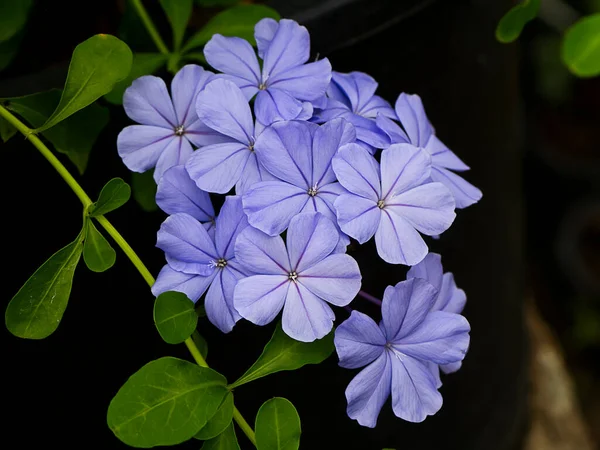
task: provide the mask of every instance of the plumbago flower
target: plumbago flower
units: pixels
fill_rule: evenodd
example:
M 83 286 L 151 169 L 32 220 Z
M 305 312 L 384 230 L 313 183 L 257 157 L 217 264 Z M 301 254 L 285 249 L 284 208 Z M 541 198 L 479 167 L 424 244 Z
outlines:
M 377 148 L 384 148 L 390 145 L 390 140 L 386 133 L 377 126 L 375 120 L 378 115 L 393 118 L 395 114 L 389 103 L 375 94 L 378 84 L 371 76 L 361 72 L 353 72 L 346 74 L 333 71 L 332 80 L 327 91 L 327 102 L 325 108 L 317 112 L 314 120 L 320 123 L 336 118 L 341 117 L 352 123 L 356 128 L 357 140 L 363 142 L 368 150 L 373 154 Z
M 443 273 L 443 269 L 441 261 L 441 255 L 434 253 L 429 253 L 420 263 L 412 267 L 407 274 L 407 278 L 419 278 L 427 280 L 437 291 L 437 295 L 432 306 L 432 311 L 441 311 L 459 314 L 463 311 L 466 301 L 466 296 L 465 292 L 457 287 L 452 273 Z M 458 361 L 450 364 L 441 365 L 440 368 L 445 374 L 456 372 L 462 365 L 462 361 Z
M 258 325 L 271 323 L 283 307 L 282 327 L 285 333 L 299 341 L 310 342 L 323 337 L 331 331 L 335 316 L 328 303 L 338 306 L 347 306 L 359 291 L 361 284 L 361 275 L 356 261 L 348 255 L 335 252 L 339 239 L 339 234 L 334 224 L 322 214 L 317 212 L 296 215 L 290 222 L 286 238 L 287 248 L 280 236 L 272 237 L 252 227 L 248 227 L 240 234 L 235 245 L 236 259 L 251 276 L 241 279 L 235 288 L 234 306 L 242 317 Z
M 354 127 L 343 119 L 335 119 L 321 126 L 308 122 L 295 121 L 279 122 L 267 128 L 256 141 L 255 150 L 264 168 L 276 177 L 276 181 L 266 181 L 255 184 L 243 197 L 244 210 L 251 225 L 272 236 L 278 235 L 287 228 L 292 218 L 302 212 L 320 212 L 337 224 L 337 219 L 333 204 L 338 195 L 345 191 L 337 181 L 331 166 L 331 160 L 341 146 L 354 141 L 356 137 Z M 349 244 L 349 239 L 343 234 L 342 239 L 344 245 Z
M 118 152 L 126 166 L 134 172 L 144 172 L 155 167 L 154 178 L 157 183 L 165 171 L 173 166 L 185 163 L 192 153 L 192 146 L 203 146 L 218 141 L 219 137 L 199 120 L 195 110 L 195 99 L 198 92 L 213 78 L 214 74 L 196 65 L 185 65 L 175 76 L 171 84 L 171 99 L 163 79 L 153 76 L 144 76 L 137 79 L 126 89 L 123 99 L 124 110 L 129 117 L 140 124 L 126 127 L 120 133 L 117 140 Z
M 208 127 L 222 136 L 221 142 L 202 147 L 191 156 L 186 164 L 186 170 L 199 188 L 208 192 L 226 193 L 236 184 L 236 194 L 242 194 L 253 184 L 260 181 L 273 179 L 258 161 L 254 149 L 256 136 L 264 128 L 258 124 L 255 126 L 250 107 L 247 100 L 237 86 L 231 82 L 223 79 L 218 79 L 211 82 L 198 94 L 196 107 L 199 118 Z
M 199 189 L 189 176 L 183 165 L 179 165 L 171 168 L 165 172 L 158 184 L 156 196 L 156 203 L 165 213 L 170 214 L 185 213 L 200 221 L 208 232 L 210 236 L 214 238 L 215 230 L 215 212 L 209 194 Z
M 239 196 L 228 196 L 216 220 L 214 239 L 210 236 L 204 227 L 193 217 L 185 213 L 173 214 L 164 221 L 158 233 L 157 246 L 165 252 L 167 263 L 160 272 L 151 292 L 156 296 L 165 291 L 176 291 L 185 293 L 195 303 L 208 289 L 204 304 L 208 319 L 224 333 L 229 332 L 241 317 L 233 306 L 233 294 L 236 283 L 245 276 L 245 271 L 239 264 L 234 246 L 237 237 L 248 225 Z
M 236 84 L 242 91 L 248 100 L 255 96 L 255 113 L 258 121 L 265 125 L 269 125 L 275 121 L 297 119 L 307 120 L 312 116 L 313 108 L 311 102 L 317 102 L 323 98 L 331 78 L 331 65 L 327 59 L 308 63 L 310 48 L 310 37 L 306 28 L 291 20 L 283 19 L 277 22 L 272 19 L 263 19 L 255 26 L 255 35 L 259 54 L 263 60 L 262 69 L 252 46 L 245 40 L 235 37 L 225 37 L 216 33 L 204 47 L 204 54 L 208 63 L 217 70 L 224 72 L 222 76 Z
M 364 148 L 357 144 L 347 144 L 340 149 L 332 161 L 333 170 L 342 186 L 349 191 L 338 196 L 334 204 L 341 230 L 361 243 L 368 241 L 374 234 L 378 253 L 387 263 L 413 265 L 421 261 L 429 251 L 419 232 L 428 235 L 439 234 L 449 228 L 455 217 L 454 209 L 455 205 L 452 195 L 442 183 L 430 182 L 431 159 L 425 151 L 408 144 L 394 144 L 381 152 L 381 168 L 377 162 Z
M 377 118 L 377 125 L 388 134 L 392 143 L 408 143 L 424 149 L 431 155 L 432 162 L 431 179 L 443 183 L 453 194 L 457 208 L 464 208 L 477 202 L 483 197 L 480 190 L 452 171 L 469 171 L 469 167 L 438 139 L 432 126 L 427 117 L 421 100 L 418 95 L 409 95 L 402 93 L 398 98 L 395 105 L 396 119 L 402 123 L 404 130 L 393 121 L 381 114 Z
M 429 364 L 447 364 L 463 360 L 468 347 L 470 326 L 463 316 L 448 312 L 432 310 L 438 294 L 432 285 L 420 278 L 413 278 L 386 288 L 382 304 L 382 320 L 378 326 L 371 318 L 354 310 L 349 318 L 336 328 L 334 341 L 340 361 L 340 366 L 351 369 L 367 366 L 351 381 L 346 390 L 348 416 L 366 427 L 375 427 L 380 410 L 391 393 L 393 410 L 396 416 L 411 422 L 421 422 L 429 415 L 435 414 L 442 407 L 442 398 L 434 375 Z

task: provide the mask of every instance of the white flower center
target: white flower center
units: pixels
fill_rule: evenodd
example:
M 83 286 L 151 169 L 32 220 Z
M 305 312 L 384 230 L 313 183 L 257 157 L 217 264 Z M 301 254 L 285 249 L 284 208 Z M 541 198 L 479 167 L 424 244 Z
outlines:
M 378 208 L 383 209 L 385 207 L 385 203 L 384 200 L 379 200 L 377 203 Z
M 175 135 L 180 136 L 182 136 L 185 132 L 184 127 L 185 126 L 181 125 L 174 128 Z

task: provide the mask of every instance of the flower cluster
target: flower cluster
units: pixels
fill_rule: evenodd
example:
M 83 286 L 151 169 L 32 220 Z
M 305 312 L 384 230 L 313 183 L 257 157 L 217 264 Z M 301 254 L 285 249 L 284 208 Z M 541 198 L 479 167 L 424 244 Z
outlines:
M 162 79 L 146 75 L 134 81 L 124 94 L 125 112 L 140 125 L 127 126 L 118 137 L 118 151 L 129 170 L 141 172 L 154 168 L 158 206 L 169 215 L 159 230 L 157 246 L 165 252 L 167 262 L 152 289 L 155 295 L 172 290 L 185 293 L 194 303 L 203 297 L 208 320 L 226 334 L 243 318 L 257 325 L 269 324 L 282 312 L 282 330 L 296 340 L 310 342 L 330 334 L 336 317 L 331 306 L 346 307 L 359 294 L 362 279 L 357 262 L 346 252 L 351 238 L 363 244 L 374 236 L 378 254 L 387 263 L 411 265 L 407 280 L 385 289 L 381 325 L 356 310 L 335 331 L 335 343 L 342 368 L 367 367 L 347 386 L 348 414 L 362 425 L 373 427 L 385 399 L 391 394 L 394 413 L 407 421 L 421 421 L 441 407 L 439 370 L 449 373 L 458 369 L 469 345 L 469 324 L 460 313 L 465 303 L 464 292 L 456 288 L 451 274 L 443 274 L 439 255 L 429 253 L 422 235 L 438 236 L 451 226 L 456 211 L 480 200 L 481 192 L 455 173 L 469 168 L 436 137 L 418 96 L 401 94 L 394 107 L 376 94 L 377 81 L 362 72 L 335 73 L 327 59 L 309 62 L 310 42 L 308 31 L 294 21 L 263 19 L 255 26 L 257 53 L 245 39 L 215 35 L 204 48 L 206 60 L 219 74 L 194 65 L 183 66 L 171 83 L 171 98 Z M 213 206 L 214 194 L 228 194 L 217 215 Z

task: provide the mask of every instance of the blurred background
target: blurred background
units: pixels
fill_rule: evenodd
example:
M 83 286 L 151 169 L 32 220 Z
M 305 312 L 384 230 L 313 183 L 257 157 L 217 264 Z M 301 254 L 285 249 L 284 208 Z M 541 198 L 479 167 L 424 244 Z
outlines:
M 420 94 L 439 137 L 473 169 L 465 177 L 483 191 L 483 201 L 459 213 L 454 226 L 438 240 L 427 241 L 433 251 L 441 252 L 446 270 L 454 272 L 458 285 L 467 291 L 468 303 L 465 315 L 472 324 L 472 345 L 462 370 L 444 379 L 442 412 L 418 425 L 400 421 L 385 407 L 376 431 L 362 428 L 345 416 L 344 387 L 355 373 L 338 368 L 334 355 L 321 367 L 311 366 L 256 382 L 255 389 L 236 392 L 236 403 L 249 418 L 266 398 L 276 395 L 290 398 L 298 408 L 303 424 L 302 448 L 380 449 L 384 448 L 486 450 L 583 450 L 600 448 L 600 78 L 577 78 L 561 61 L 561 43 L 565 30 L 583 15 L 600 12 L 598 0 L 542 0 L 538 18 L 528 24 L 516 43 L 502 44 L 495 37 L 496 25 L 515 2 L 502 0 L 273 0 L 266 2 L 284 17 L 293 18 L 309 28 L 314 57 L 328 57 L 337 71 L 363 70 L 379 81 L 379 94 L 392 103 L 401 91 Z M 163 344 L 153 325 L 150 293 L 132 266 L 119 251 L 115 267 L 101 275 L 78 268 L 69 305 L 59 330 L 45 341 L 23 341 L 2 329 L 3 377 L 8 395 L 3 404 L 8 413 L 0 440 L 5 448 L 33 448 L 39 446 L 126 448 L 107 429 L 105 415 L 109 401 L 128 376 L 150 360 L 167 354 L 187 359 L 184 347 Z M 4 308 L 29 276 L 48 257 L 75 237 L 81 224 L 80 206 L 74 195 L 36 150 L 19 135 L 0 145 L 3 162 L 3 273 L 0 299 Z M 128 0 L 111 0 L 82 2 L 35 0 L 18 38 L 18 45 L 0 45 L 0 99 L 63 87 L 73 47 L 96 33 L 108 33 L 122 38 L 136 53 L 157 51 Z M 110 120 L 94 144 L 85 174 L 76 177 L 91 196 L 96 196 L 108 179 L 119 176 L 133 185 L 135 199 L 109 217 L 155 275 L 164 263 L 163 254 L 154 247 L 158 228 L 165 217 L 144 195 L 144 178 L 131 176 L 116 153 L 117 132 L 131 123 L 120 107 L 102 99 L 98 103 L 110 111 Z M 203 321 L 200 327 L 210 346 L 209 363 L 233 379 L 253 362 L 272 332 L 272 327 L 258 328 L 241 322 L 230 335 L 223 336 Z M 356 251 L 368 292 L 376 293 L 404 278 L 405 269 L 383 265 L 369 245 Z M 196 0 L 188 34 L 194 32 L 222 10 L 223 0 Z M 171 34 L 157 0 L 143 1 L 163 37 Z M 64 154 L 59 156 L 71 172 L 78 172 Z M 182 444 L 181 448 L 200 448 L 198 441 Z M 164 67 L 154 74 L 171 79 Z

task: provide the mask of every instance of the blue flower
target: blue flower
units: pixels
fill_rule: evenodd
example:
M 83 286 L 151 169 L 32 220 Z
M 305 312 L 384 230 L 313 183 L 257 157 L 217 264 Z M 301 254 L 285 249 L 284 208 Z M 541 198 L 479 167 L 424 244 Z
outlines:
M 331 331 L 335 316 L 328 303 L 338 306 L 347 306 L 360 290 L 361 276 L 357 262 L 348 255 L 335 252 L 339 239 L 339 234 L 334 224 L 321 213 L 304 213 L 296 216 L 291 220 L 287 233 L 287 249 L 281 236 L 272 237 L 252 227 L 246 228 L 238 238 L 235 247 L 236 258 L 245 270 L 252 275 L 239 281 L 235 289 L 234 306 L 241 316 L 258 325 L 265 325 L 273 321 L 283 307 L 282 329 L 291 337 L 302 342 L 310 342 L 323 337 Z
M 394 111 L 387 101 L 374 94 L 378 85 L 372 77 L 362 72 L 353 72 L 346 74 L 332 71 L 332 80 L 327 92 L 327 102 L 325 108 L 317 112 L 314 120 L 320 123 L 336 118 L 341 117 L 352 123 L 356 128 L 357 140 L 363 142 L 368 150 L 372 153 L 378 148 L 384 148 L 390 145 L 390 141 L 386 133 L 379 128 L 374 119 L 379 115 L 390 117 L 395 117 Z
M 412 267 L 407 274 L 407 278 L 419 278 L 427 280 L 438 292 L 433 304 L 432 311 L 442 311 L 459 314 L 463 311 L 466 301 L 466 296 L 465 292 L 457 287 L 452 273 L 443 273 L 443 269 L 440 255 L 435 253 L 429 253 L 420 263 Z M 446 374 L 455 372 L 460 369 L 462 362 L 456 362 L 440 366 L 441 370 Z
M 341 230 L 361 243 L 368 241 L 374 234 L 378 253 L 385 261 L 395 264 L 415 265 L 427 255 L 428 249 L 419 232 L 428 235 L 439 234 L 449 228 L 455 217 L 453 196 L 443 184 L 429 181 L 431 164 L 431 159 L 427 152 L 408 144 L 395 144 L 382 151 L 380 167 L 376 160 L 362 147 L 356 144 L 347 144 L 338 151 L 332 162 L 333 169 L 341 185 L 350 192 L 339 195 L 334 204 Z
M 230 81 L 218 79 L 209 83 L 197 97 L 196 109 L 199 118 L 207 127 L 219 133 L 222 141 L 201 148 L 191 156 L 185 166 L 190 176 L 199 188 L 207 192 L 226 193 L 236 184 L 236 194 L 242 194 L 255 183 L 260 181 L 274 179 L 260 164 L 254 151 L 255 139 L 263 127 L 259 125 L 255 126 L 248 102 L 238 87 Z
M 308 30 L 294 21 L 283 19 L 278 23 L 272 19 L 263 19 L 255 26 L 255 36 L 257 41 L 259 54 L 263 60 L 262 69 L 251 45 L 245 40 L 235 37 L 225 37 L 216 33 L 205 46 L 204 51 L 207 62 L 216 69 L 224 73 L 223 77 L 233 82 L 241 89 L 248 100 L 257 94 L 255 101 L 255 113 L 258 121 L 265 125 L 281 120 L 301 119 L 306 120 L 312 116 L 312 104 L 305 102 L 314 102 L 323 98 L 331 78 L 331 65 L 327 59 L 306 64 L 309 58 L 310 40 Z
M 466 319 L 458 314 L 432 310 L 438 292 L 425 280 L 414 278 L 386 288 L 382 304 L 382 320 L 379 326 L 369 317 L 354 310 L 349 318 L 336 328 L 334 341 L 341 366 L 350 369 L 366 366 L 350 383 L 346 390 L 348 416 L 365 427 L 375 427 L 380 410 L 391 393 L 393 413 L 398 417 L 411 422 L 421 422 L 429 415 L 435 414 L 442 407 L 442 398 L 429 363 L 446 364 L 462 360 L 469 344 L 470 327 Z
M 483 197 L 480 190 L 453 172 L 470 170 L 468 166 L 461 160 L 445 145 L 440 141 L 427 117 L 421 100 L 418 95 L 408 95 L 404 93 L 398 97 L 395 105 L 396 117 L 402 124 L 404 130 L 394 122 L 380 114 L 376 120 L 379 127 L 387 133 L 393 143 L 408 143 L 424 149 L 431 155 L 432 161 L 431 179 L 443 183 L 452 193 L 455 199 L 457 208 L 464 208 L 477 202 Z
M 194 303 L 208 290 L 204 303 L 208 319 L 224 333 L 230 332 L 236 322 L 241 318 L 233 306 L 233 294 L 236 283 L 245 276 L 245 272 L 240 266 L 234 251 L 234 245 L 238 235 L 248 224 L 242 209 L 241 198 L 236 196 L 228 196 L 216 220 L 214 240 L 194 217 L 184 213 L 179 213 L 169 216 L 162 225 L 158 233 L 157 246 L 165 252 L 167 263 L 160 272 L 155 283 L 152 287 L 152 292 L 156 296 L 165 291 L 176 291 L 185 293 Z
M 164 173 L 158 184 L 156 196 L 156 203 L 164 212 L 170 215 L 180 213 L 186 213 L 202 223 L 210 235 L 214 238 L 215 226 L 215 212 L 209 194 L 199 189 L 189 176 L 183 165 L 179 165 L 171 168 Z
M 198 147 L 212 143 L 219 137 L 198 120 L 195 109 L 195 97 L 215 75 L 196 65 L 185 65 L 174 77 L 171 84 L 172 101 L 163 79 L 153 76 L 144 76 L 134 80 L 131 86 L 126 89 L 123 99 L 124 108 L 128 117 L 142 125 L 134 125 L 124 128 L 119 135 L 117 141 L 118 152 L 126 166 L 134 172 L 144 172 L 155 167 L 154 178 L 157 183 L 165 171 L 173 166 L 185 163 L 192 153 L 192 144 Z
M 278 235 L 286 229 L 294 216 L 302 212 L 320 212 L 336 223 L 336 216 L 333 204 L 338 195 L 345 191 L 337 181 L 331 166 L 331 160 L 341 146 L 355 141 L 354 127 L 343 119 L 336 119 L 321 126 L 308 122 L 294 121 L 278 122 L 267 128 L 256 141 L 255 150 L 262 164 L 277 180 L 257 183 L 243 195 L 244 210 L 251 225 L 272 236 Z M 344 244 L 348 244 L 350 239 L 343 235 Z

